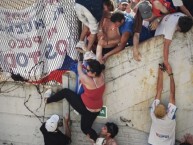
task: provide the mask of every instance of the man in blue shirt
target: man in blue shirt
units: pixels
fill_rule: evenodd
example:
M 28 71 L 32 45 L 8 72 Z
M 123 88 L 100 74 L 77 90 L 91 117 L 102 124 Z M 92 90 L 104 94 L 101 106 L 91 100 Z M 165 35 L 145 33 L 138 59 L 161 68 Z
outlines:
M 121 39 L 119 44 L 113 49 L 104 55 L 102 59 L 104 61 L 110 56 L 116 53 L 117 53 L 122 50 L 127 46 L 129 46 L 133 45 L 133 29 L 134 21 L 133 17 L 128 14 L 125 14 L 119 11 L 115 12 L 114 12 L 111 17 L 111 20 L 114 24 L 115 29 L 117 27 L 119 28 L 119 32 L 121 36 Z M 152 37 L 152 35 L 148 29 L 149 28 L 147 28 L 143 26 L 142 29 L 142 33 L 140 33 L 140 36 L 139 41 L 141 42 L 148 39 Z M 101 44 L 104 49 L 106 44 L 114 43 L 107 40 L 100 40 L 103 42 L 99 42 L 100 46 Z

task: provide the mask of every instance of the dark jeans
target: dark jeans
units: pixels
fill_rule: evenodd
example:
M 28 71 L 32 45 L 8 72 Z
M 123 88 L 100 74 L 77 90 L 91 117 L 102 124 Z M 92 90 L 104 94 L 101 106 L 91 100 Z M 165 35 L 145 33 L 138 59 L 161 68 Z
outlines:
M 151 31 L 151 30 L 143 26 L 142 27 L 139 38 L 139 42 L 142 42 L 154 36 L 155 31 Z M 126 46 L 133 46 L 133 37 L 130 37 L 128 41 L 129 44 Z
M 50 103 L 59 101 L 65 98 L 69 103 L 77 112 L 81 114 L 81 129 L 83 132 L 83 133 L 87 135 L 88 134 L 92 140 L 93 139 L 95 142 L 97 138 L 98 137 L 96 131 L 92 129 L 92 125 L 97 116 L 98 116 L 99 112 L 94 113 L 89 111 L 88 111 L 86 107 L 82 101 L 81 96 L 77 94 L 69 89 L 65 88 L 66 89 L 63 89 L 58 92 L 47 99 L 47 103 Z

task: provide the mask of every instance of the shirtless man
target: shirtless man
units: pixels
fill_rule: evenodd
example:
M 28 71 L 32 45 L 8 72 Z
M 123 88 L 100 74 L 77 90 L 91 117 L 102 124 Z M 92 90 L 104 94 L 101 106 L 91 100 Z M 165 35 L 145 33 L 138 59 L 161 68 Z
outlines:
M 112 35 L 111 33 L 116 30 L 118 34 L 120 34 L 121 39 L 120 37 L 119 41 L 116 39 L 112 40 L 108 40 L 103 37 L 100 38 L 99 41 L 97 49 L 97 57 L 100 62 L 104 62 L 108 59 L 107 58 L 114 54 L 119 52 L 125 48 L 127 46 L 132 46 L 133 44 L 133 27 L 134 21 L 133 17 L 127 14 L 117 11 L 118 12 L 114 12 L 111 17 L 112 26 L 111 28 L 109 24 L 109 31 L 111 31 L 110 35 Z M 152 35 L 148 29 L 146 27 L 142 26 L 142 33 L 140 33 L 139 40 L 141 42 L 146 40 L 152 37 Z M 102 48 L 108 48 L 113 45 L 114 45 L 114 48 L 109 49 L 109 50 L 103 57 L 101 54 L 101 47 L 98 46 L 102 46 Z M 102 61 L 101 59 L 102 56 Z
M 101 26 L 99 30 L 98 37 L 98 41 L 99 39 L 96 51 L 97 60 L 98 59 L 100 63 L 104 63 L 104 60 L 102 58 L 104 54 L 110 51 L 117 46 L 120 41 L 121 38 L 118 27 L 115 27 L 114 23 L 112 21 L 111 23 L 110 16 L 111 18 L 111 13 L 106 13 L 104 17 L 103 22 L 102 21 Z

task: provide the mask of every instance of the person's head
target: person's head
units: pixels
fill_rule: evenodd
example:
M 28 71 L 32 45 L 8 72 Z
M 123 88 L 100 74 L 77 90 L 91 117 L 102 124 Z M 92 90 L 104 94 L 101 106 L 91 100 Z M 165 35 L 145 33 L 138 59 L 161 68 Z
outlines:
M 192 27 L 193 23 L 193 19 L 189 16 L 181 16 L 178 21 L 178 23 L 179 31 L 184 33 L 189 31 Z
M 124 15 L 121 11 L 117 11 L 113 13 L 111 17 L 111 21 L 115 24 L 115 27 L 119 27 L 124 23 L 125 19 Z
M 87 60 L 87 64 L 88 64 L 86 69 L 87 73 L 88 76 L 92 77 L 96 77 L 100 76 L 102 72 L 105 68 L 105 65 L 104 64 L 100 64 L 99 61 L 98 61 L 94 59 L 89 59 L 91 60 Z
M 105 136 L 106 137 L 114 138 L 117 134 L 119 129 L 118 130 L 118 126 L 114 123 L 112 122 L 108 122 L 102 127 L 101 131 L 101 135 Z
M 103 7 L 104 11 L 110 11 L 108 12 L 114 11 L 115 7 L 114 6 L 114 2 L 111 0 L 104 0 Z
M 152 16 L 152 4 L 148 1 L 142 1 L 144 2 L 140 2 L 138 5 L 138 8 L 141 15 L 144 20 L 147 19 L 151 18 Z
M 53 115 L 46 121 L 45 126 L 45 127 L 48 132 L 52 132 L 56 131 L 57 127 L 58 127 L 59 117 L 58 115 Z
M 156 117 L 156 118 L 161 119 L 165 117 L 166 113 L 166 109 L 164 105 L 162 104 L 160 104 L 156 106 L 154 112 L 154 113 Z
M 120 2 L 121 6 L 120 9 L 121 11 L 125 11 L 127 7 L 127 6 L 130 2 L 130 0 L 121 0 Z
M 130 12 L 132 3 L 132 1 L 129 1 L 128 5 L 127 6 L 125 11 L 128 12 Z

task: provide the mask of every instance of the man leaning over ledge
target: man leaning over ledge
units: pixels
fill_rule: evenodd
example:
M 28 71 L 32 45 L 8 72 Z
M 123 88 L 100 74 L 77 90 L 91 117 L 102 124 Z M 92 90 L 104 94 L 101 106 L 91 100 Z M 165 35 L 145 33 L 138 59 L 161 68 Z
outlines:
M 169 52 L 169 48 L 171 44 L 173 36 L 176 30 L 177 31 L 184 33 L 188 32 L 192 27 L 193 23 L 193 19 L 189 16 L 186 16 L 185 14 L 178 12 L 179 13 L 175 13 L 167 15 L 163 18 L 160 24 L 156 30 L 155 35 L 156 36 L 160 35 L 164 35 L 164 47 L 163 51 L 164 61 L 165 66 L 168 67 L 169 64 L 168 59 Z

